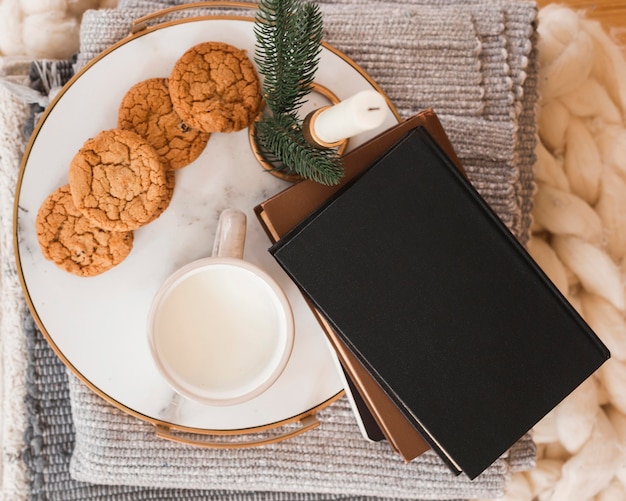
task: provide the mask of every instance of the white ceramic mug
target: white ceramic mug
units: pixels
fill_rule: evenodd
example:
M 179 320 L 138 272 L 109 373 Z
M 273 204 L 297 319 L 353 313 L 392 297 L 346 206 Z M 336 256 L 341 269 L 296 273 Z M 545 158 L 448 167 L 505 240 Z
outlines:
M 281 288 L 267 273 L 243 259 L 246 225 L 246 215 L 239 211 L 227 208 L 220 216 L 211 257 L 195 261 L 174 272 L 164 283 L 154 297 L 149 315 L 148 334 L 151 352 L 158 368 L 170 385 L 180 394 L 196 401 L 211 405 L 229 405 L 241 403 L 259 395 L 271 386 L 284 370 L 292 350 L 294 339 L 294 321 L 289 301 Z

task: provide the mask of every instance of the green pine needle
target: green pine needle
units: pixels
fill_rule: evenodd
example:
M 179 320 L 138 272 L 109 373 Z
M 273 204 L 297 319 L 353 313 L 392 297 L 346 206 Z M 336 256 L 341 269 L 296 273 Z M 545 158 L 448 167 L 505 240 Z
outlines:
M 268 107 L 274 115 L 294 112 L 303 102 L 305 96 L 309 93 L 318 65 L 321 46 L 323 24 L 321 12 L 318 6 L 310 3 L 303 4 L 300 0 L 261 0 L 257 12 L 254 31 L 257 39 L 255 58 L 260 74 L 264 75 L 263 96 Z
M 297 117 L 289 114 L 275 116 L 265 115 L 256 124 L 257 144 L 265 158 L 276 165 L 277 170 L 285 170 L 326 185 L 333 185 L 339 182 L 344 172 L 338 153 L 333 149 L 319 149 L 306 142 L 302 133 L 301 122 Z
M 341 159 L 335 150 L 315 148 L 307 143 L 302 132 L 302 120 L 296 114 L 310 92 L 319 63 L 323 28 L 322 13 L 317 5 L 296 0 L 260 0 L 255 19 L 254 33 L 256 37 L 255 60 L 260 74 L 264 77 L 262 94 L 268 109 L 256 125 L 255 140 L 266 160 L 276 166 L 276 170 L 286 171 L 325 184 L 337 184 L 344 173 Z

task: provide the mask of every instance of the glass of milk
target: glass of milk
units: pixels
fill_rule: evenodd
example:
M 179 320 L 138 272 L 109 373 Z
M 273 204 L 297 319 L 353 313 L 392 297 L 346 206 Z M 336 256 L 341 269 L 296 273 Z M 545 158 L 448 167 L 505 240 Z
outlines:
M 245 213 L 229 208 L 220 214 L 212 256 L 192 262 L 173 273 L 163 284 L 154 297 L 148 319 L 148 335 L 151 352 L 159 370 L 168 383 L 181 395 L 208 405 L 231 405 L 241 403 L 258 396 L 276 381 L 287 364 L 294 343 L 294 318 L 288 299 L 279 285 L 264 271 L 243 259 L 246 225 Z

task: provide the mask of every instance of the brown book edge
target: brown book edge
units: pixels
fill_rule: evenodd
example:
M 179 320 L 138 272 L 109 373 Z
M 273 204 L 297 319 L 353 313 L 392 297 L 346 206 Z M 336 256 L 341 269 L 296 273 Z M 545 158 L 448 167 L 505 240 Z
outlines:
M 361 394 L 366 405 L 393 449 L 402 456 L 404 460 L 408 462 L 430 449 L 430 447 L 398 408 L 389 399 L 383 390 L 338 336 L 336 336 L 332 328 L 321 314 L 311 305 L 314 313 L 323 328 L 341 363 L 351 378 Z M 386 405 L 380 405 L 382 401 Z
M 328 186 L 306 180 L 289 187 L 255 207 L 255 213 L 272 242 L 277 241 L 312 212 L 318 208 L 346 184 L 382 156 L 394 144 L 415 127 L 424 126 L 461 171 L 465 173 L 442 126 L 433 110 L 429 109 L 421 112 L 400 123 L 353 150 L 344 156 L 345 176 L 338 185 Z M 375 420 L 392 447 L 408 462 L 430 448 L 419 433 L 389 398 L 383 390 L 334 332 L 319 312 L 312 307 L 314 313 L 335 350 L 342 365 L 354 383 Z

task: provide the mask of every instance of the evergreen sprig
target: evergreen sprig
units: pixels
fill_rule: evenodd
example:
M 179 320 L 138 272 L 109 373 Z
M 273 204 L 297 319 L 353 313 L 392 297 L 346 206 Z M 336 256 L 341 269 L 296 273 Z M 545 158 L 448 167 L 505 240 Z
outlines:
M 277 170 L 283 170 L 285 166 L 290 166 L 289 170 L 305 178 L 327 185 L 336 184 L 342 176 L 344 172 L 338 153 L 333 149 L 319 149 L 307 143 L 302 133 L 301 121 L 289 113 L 271 117 L 267 119 L 263 119 L 256 124 L 257 138 L 257 145 L 267 160 L 275 164 Z
M 323 25 L 321 11 L 317 5 L 309 3 L 304 4 L 299 0 L 260 0 L 254 29 L 257 41 L 255 59 L 260 72 L 264 77 L 263 96 L 269 109 L 275 114 L 290 113 L 297 111 L 310 91 L 319 62 Z
M 298 115 L 298 111 L 310 91 L 319 63 L 323 26 L 321 11 L 317 5 L 296 0 L 260 0 L 255 19 L 254 31 L 256 38 L 255 63 L 264 79 L 262 92 L 267 108 L 255 126 L 255 140 L 260 151 L 267 161 L 273 164 L 276 170 L 289 172 L 325 184 L 337 184 L 344 173 L 340 156 L 333 149 L 319 149 L 311 145 L 305 140 L 302 129 L 302 120 Z

